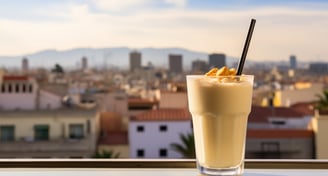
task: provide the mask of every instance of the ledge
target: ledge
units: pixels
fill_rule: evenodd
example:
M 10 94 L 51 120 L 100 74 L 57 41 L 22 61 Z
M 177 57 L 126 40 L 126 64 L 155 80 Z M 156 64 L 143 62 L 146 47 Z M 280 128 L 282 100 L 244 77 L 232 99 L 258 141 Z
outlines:
M 128 159 L 0 159 L 0 168 L 196 168 L 196 163 L 194 159 Z M 245 168 L 248 169 L 309 169 L 328 169 L 328 160 L 245 160 Z

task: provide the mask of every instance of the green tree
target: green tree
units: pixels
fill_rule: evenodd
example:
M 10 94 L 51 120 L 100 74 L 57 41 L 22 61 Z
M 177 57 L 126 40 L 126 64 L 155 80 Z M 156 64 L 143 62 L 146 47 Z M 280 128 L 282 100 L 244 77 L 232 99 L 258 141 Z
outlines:
M 184 158 L 195 158 L 195 148 L 194 137 L 192 133 L 188 134 L 182 134 L 181 132 L 180 137 L 181 143 L 172 143 L 171 145 L 172 149 L 183 155 Z
M 110 150 L 111 151 L 105 150 L 104 150 L 101 152 L 97 151 L 95 155 L 94 154 L 93 158 L 119 158 L 120 154 L 121 153 L 115 153 L 114 151 Z
M 51 72 L 56 73 L 58 73 L 63 74 L 64 72 L 64 70 L 62 66 L 58 64 L 55 64 L 54 68 L 52 68 Z
M 328 111 L 328 90 L 324 90 L 322 95 L 317 95 L 317 96 L 319 99 L 318 103 L 317 101 L 316 109 L 318 109 L 320 111 Z

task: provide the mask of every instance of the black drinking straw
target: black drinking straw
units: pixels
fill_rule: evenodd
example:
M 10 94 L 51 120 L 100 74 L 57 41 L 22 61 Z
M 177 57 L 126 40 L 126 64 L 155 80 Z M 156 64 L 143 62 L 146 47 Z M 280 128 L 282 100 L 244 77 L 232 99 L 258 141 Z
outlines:
M 239 62 L 238 68 L 237 70 L 237 74 L 235 75 L 241 75 L 242 73 L 242 72 L 246 58 L 248 50 L 252 36 L 256 20 L 255 19 L 251 19 L 251 21 L 247 36 L 244 46 L 241 58 Z

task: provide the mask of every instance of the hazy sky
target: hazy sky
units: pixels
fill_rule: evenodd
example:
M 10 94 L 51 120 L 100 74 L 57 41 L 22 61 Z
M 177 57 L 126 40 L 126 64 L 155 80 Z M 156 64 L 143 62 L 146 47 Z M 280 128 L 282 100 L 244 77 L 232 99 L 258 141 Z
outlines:
M 291 54 L 296 55 L 299 60 L 328 61 L 328 1 L 324 0 L 203 0 L 50 0 L 0 0 L 0 56 L 6 56 L 23 55 L 47 49 L 65 50 L 80 47 L 116 47 L 125 46 L 134 48 L 151 47 L 178 47 L 210 53 L 215 52 L 222 52 L 230 56 L 239 57 L 241 53 L 251 18 L 257 19 L 248 57 L 254 60 L 287 60 Z

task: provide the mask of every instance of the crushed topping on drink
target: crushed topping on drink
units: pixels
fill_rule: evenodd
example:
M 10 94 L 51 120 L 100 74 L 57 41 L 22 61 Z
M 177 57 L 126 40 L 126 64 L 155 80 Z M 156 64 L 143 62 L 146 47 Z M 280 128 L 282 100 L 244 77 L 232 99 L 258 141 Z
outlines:
M 229 68 L 225 66 L 219 69 L 217 68 L 213 68 L 204 75 L 206 76 L 235 76 L 236 74 L 236 69 L 234 68 L 230 68 L 229 70 Z
M 238 80 L 233 76 L 236 76 L 236 69 L 234 68 L 229 68 L 225 66 L 219 69 L 217 68 L 213 68 L 205 74 L 205 76 L 212 77 L 217 77 L 219 78 L 211 81 L 221 83 L 231 82 L 235 82 Z M 220 76 L 228 76 L 226 77 L 219 77 Z

